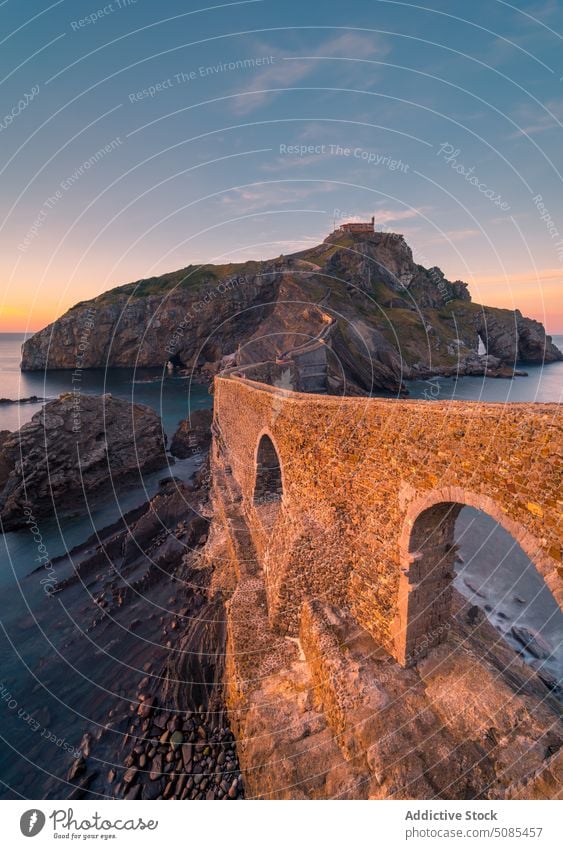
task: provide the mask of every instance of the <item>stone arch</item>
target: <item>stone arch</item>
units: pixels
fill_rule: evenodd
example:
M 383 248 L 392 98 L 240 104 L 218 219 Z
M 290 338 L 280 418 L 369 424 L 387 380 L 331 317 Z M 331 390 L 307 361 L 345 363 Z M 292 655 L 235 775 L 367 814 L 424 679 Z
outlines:
M 555 563 L 544 553 L 540 544 L 528 530 L 507 515 L 493 499 L 456 487 L 449 487 L 423 495 L 410 503 L 399 539 L 400 553 L 400 574 L 396 614 L 392 629 L 396 659 L 404 666 L 413 665 L 433 647 L 443 641 L 447 635 L 452 593 L 452 581 L 457 548 L 454 535 L 456 520 L 463 506 L 471 506 L 489 515 L 513 537 L 534 565 L 556 598 L 555 591 L 559 584 Z
M 279 454 L 270 432 L 265 431 L 260 435 L 257 445 L 255 456 L 255 475 L 252 499 L 254 508 L 262 521 L 269 524 L 273 522 L 277 516 L 281 503 L 284 489 L 283 484 L 283 473 Z

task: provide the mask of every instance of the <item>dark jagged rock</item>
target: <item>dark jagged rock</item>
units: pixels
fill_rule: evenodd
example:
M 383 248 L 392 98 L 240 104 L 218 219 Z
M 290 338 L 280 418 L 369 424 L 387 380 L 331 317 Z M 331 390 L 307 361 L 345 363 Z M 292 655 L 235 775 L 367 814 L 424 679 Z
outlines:
M 543 325 L 535 320 L 523 317 L 519 310 L 506 310 L 487 307 L 481 307 L 475 315 L 474 325 L 484 343 L 488 353 L 500 359 L 503 364 L 514 366 L 518 361 L 528 363 L 548 363 L 563 359 L 563 355 L 553 343 L 551 337 L 546 334 Z
M 385 338 L 382 333 L 366 324 L 357 323 L 353 329 L 345 325 L 337 328 L 331 340 L 337 361 L 349 381 L 368 393 L 375 388 L 382 388 L 392 392 L 402 392 L 402 376 L 401 359 L 396 350 Z M 350 389 L 346 386 L 345 393 L 350 395 Z M 337 371 L 333 379 L 338 377 Z
M 187 419 L 181 422 L 171 441 L 170 452 L 176 457 L 184 459 L 196 455 L 208 450 L 211 440 L 212 411 L 208 409 L 193 410 Z
M 166 466 L 165 438 L 159 417 L 151 408 L 104 395 L 100 397 L 68 393 L 47 404 L 18 431 L 5 438 L 0 448 L 0 514 L 5 531 L 24 526 L 32 515 L 33 520 L 57 512 L 83 512 L 100 496 L 125 483 L 138 481 L 140 474 Z
M 541 634 L 523 626 L 512 625 L 511 634 L 518 643 L 519 643 L 536 657 L 540 659 L 544 659 L 550 656 L 552 652 L 552 648 Z
M 44 403 L 47 399 L 37 396 L 33 395 L 28 397 L 18 399 L 0 398 L 0 405 L 22 404 L 31 403 Z
M 518 334 L 518 359 L 523 362 L 540 363 L 557 361 L 563 359 L 563 355 L 553 343 L 551 336 L 546 335 L 543 325 L 538 321 L 521 316 L 520 311 L 516 310 Z

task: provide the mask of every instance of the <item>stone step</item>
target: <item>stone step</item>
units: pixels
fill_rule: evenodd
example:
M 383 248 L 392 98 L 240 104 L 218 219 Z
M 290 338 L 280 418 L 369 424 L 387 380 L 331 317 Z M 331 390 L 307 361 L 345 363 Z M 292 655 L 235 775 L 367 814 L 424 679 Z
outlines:
M 258 559 L 248 526 L 241 508 L 242 496 L 240 489 L 233 476 L 222 468 L 215 467 L 213 471 L 214 479 L 214 495 L 219 502 L 218 507 L 224 517 L 225 525 L 228 529 L 234 555 L 236 561 L 235 566 L 239 579 L 244 576 L 249 577 L 257 574 L 260 570 Z
M 316 600 L 309 600 L 302 607 L 300 640 L 314 683 L 316 703 L 322 705 L 328 723 L 345 758 L 359 768 L 367 768 L 371 776 L 369 794 L 371 798 L 470 798 L 473 791 L 467 765 L 472 762 L 479 765 L 483 751 L 470 742 L 455 740 L 435 711 L 417 670 L 402 669 L 347 612 Z

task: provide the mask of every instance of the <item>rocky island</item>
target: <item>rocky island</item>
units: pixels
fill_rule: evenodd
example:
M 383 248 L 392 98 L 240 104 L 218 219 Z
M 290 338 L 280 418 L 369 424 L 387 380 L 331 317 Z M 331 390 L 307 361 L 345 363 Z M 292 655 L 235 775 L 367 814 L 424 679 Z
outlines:
M 372 229 L 359 232 L 338 228 L 322 244 L 297 253 L 268 260 L 235 264 L 191 266 L 165 275 L 129 283 L 73 307 L 65 315 L 25 342 L 22 353 L 22 370 L 75 369 L 78 357 L 82 368 L 171 365 L 209 379 L 227 362 L 242 365 L 272 360 L 322 339 L 325 344 L 325 392 L 369 393 L 375 390 L 404 391 L 404 380 L 435 375 L 469 375 L 512 376 L 517 363 L 544 363 L 563 358 L 539 322 L 523 317 L 519 311 L 483 306 L 472 302 L 466 283 L 447 280 L 439 267 L 426 268 L 414 262 L 411 249 L 400 234 L 377 232 Z

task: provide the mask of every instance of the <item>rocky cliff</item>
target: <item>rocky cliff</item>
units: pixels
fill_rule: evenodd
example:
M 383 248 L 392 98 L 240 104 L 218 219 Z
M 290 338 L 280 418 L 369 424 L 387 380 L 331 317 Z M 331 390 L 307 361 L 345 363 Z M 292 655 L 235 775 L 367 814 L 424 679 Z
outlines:
M 22 366 L 23 370 L 87 368 L 111 366 L 162 366 L 170 361 L 175 366 L 215 372 L 225 357 L 236 354 L 240 362 L 271 360 L 321 334 L 331 322 L 333 331 L 325 339 L 335 356 L 332 371 L 366 392 L 374 388 L 397 389 L 403 380 L 433 373 L 504 373 L 518 361 L 537 363 L 554 361 L 563 357 L 539 323 L 512 311 L 473 304 L 465 282 L 447 280 L 439 267 L 425 268 L 413 262 L 412 251 L 401 235 L 389 233 L 353 234 L 336 232 L 315 248 L 271 260 L 218 266 L 190 266 L 179 271 L 118 287 L 88 302 L 81 303 L 23 344 Z M 480 338 L 485 345 L 489 360 L 478 357 Z
M 123 483 L 139 481 L 140 475 L 166 466 L 165 438 L 159 417 L 152 409 L 106 395 L 99 397 L 69 393 L 47 404 L 17 431 L 3 438 L 0 449 L 0 515 L 3 531 L 34 524 L 38 518 L 61 512 L 85 513 L 95 505 L 98 497 L 107 494 Z

